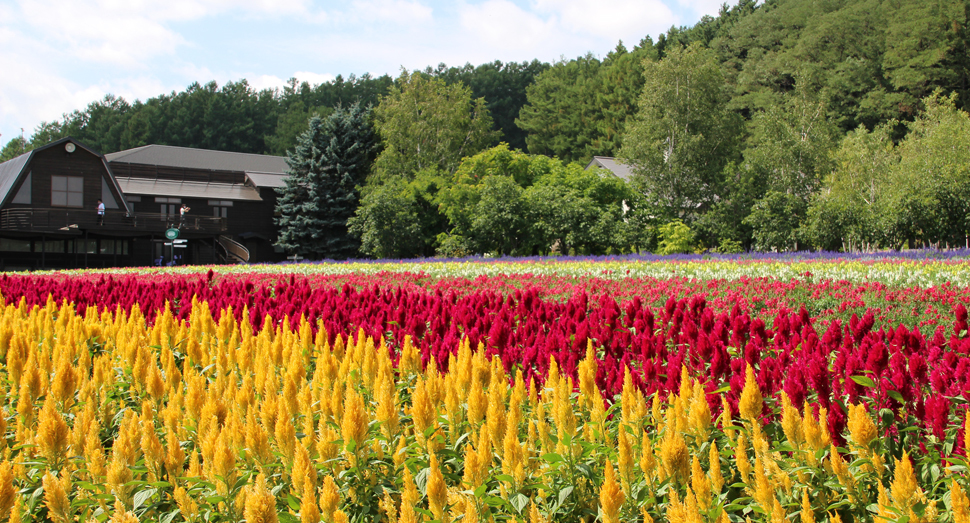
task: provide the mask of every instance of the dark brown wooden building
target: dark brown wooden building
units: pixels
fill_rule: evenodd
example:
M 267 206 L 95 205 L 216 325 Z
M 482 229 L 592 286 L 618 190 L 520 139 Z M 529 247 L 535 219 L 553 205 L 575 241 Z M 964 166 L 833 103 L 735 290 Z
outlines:
M 172 263 L 200 264 L 280 261 L 285 255 L 272 245 L 278 233 L 273 219 L 277 195 L 275 189 L 284 185 L 286 163 L 282 157 L 267 156 L 154 145 L 103 155 L 68 137 L 0 164 L 0 270 L 26 270 L 48 268 L 142 266 Z M 179 242 L 172 243 L 164 234 L 170 229 L 178 229 Z M 104 202 L 104 216 L 98 214 L 98 199 Z M 191 210 L 182 217 L 180 209 L 184 204 Z

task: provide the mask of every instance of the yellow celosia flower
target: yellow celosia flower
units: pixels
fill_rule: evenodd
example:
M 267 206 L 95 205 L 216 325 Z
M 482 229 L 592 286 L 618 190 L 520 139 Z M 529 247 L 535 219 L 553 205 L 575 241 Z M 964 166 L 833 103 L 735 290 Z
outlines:
M 300 519 L 301 523 L 319 523 L 321 515 L 320 510 L 316 502 L 315 487 L 308 481 L 303 483 L 303 489 L 300 498 Z
M 666 433 L 661 443 L 661 459 L 667 474 L 671 477 L 678 481 L 685 481 L 688 479 L 690 458 L 688 449 L 685 441 L 682 435 L 677 432 L 671 431 Z
M 349 443 L 353 442 L 355 451 L 361 447 L 367 435 L 369 421 L 367 413 L 364 406 L 363 398 L 358 394 L 348 385 L 345 396 L 345 401 L 346 405 L 341 425 L 342 435 L 348 450 L 351 448 Z
M 529 516 L 529 523 L 548 523 L 548 519 L 541 515 L 536 504 L 532 503 L 530 507 Z
M 340 501 L 340 497 L 338 488 L 332 476 L 328 475 L 323 479 L 320 497 L 320 505 L 321 513 L 325 521 L 332 521 L 334 512 L 338 509 Z
M 724 479 L 721 470 L 720 454 L 717 447 L 716 442 L 712 442 L 709 452 L 709 474 L 711 481 L 712 492 L 716 496 L 720 495 L 724 483 Z
M 488 405 L 488 398 L 485 393 L 482 381 L 478 372 L 473 372 L 473 381 L 468 391 L 467 404 L 467 417 L 472 429 L 476 429 L 478 425 L 485 415 Z
M 58 523 L 66 523 L 72 520 L 72 517 L 68 495 L 71 488 L 69 475 L 62 470 L 60 479 L 49 472 L 44 475 L 42 482 L 44 489 L 44 503 L 48 510 L 48 514 L 51 519 Z
M 429 508 L 437 520 L 442 521 L 445 515 L 445 510 L 447 502 L 447 490 L 442 473 L 439 466 L 436 454 L 432 452 L 430 458 L 429 471 L 427 481 L 427 493 Z
M 389 523 L 397 523 L 397 513 L 398 513 L 396 505 L 389 492 L 386 490 L 379 504 L 382 512 L 383 512 Z M 319 517 L 318 517 L 315 523 L 319 521 Z
M 486 424 L 490 433 L 491 440 L 498 443 L 503 441 L 506 431 L 506 408 L 505 408 L 506 396 L 505 398 L 506 388 L 505 384 L 493 383 L 489 386 L 488 397 L 488 404 L 486 414 Z M 502 448 L 497 450 L 502 453 Z
M 597 370 L 597 363 L 592 343 L 588 338 L 586 351 L 584 359 L 578 364 L 577 368 L 580 390 L 579 405 L 591 409 L 595 401 L 602 401 L 602 398 L 596 386 L 595 381 Z
M 619 484 L 617 483 L 613 466 L 608 458 L 605 465 L 605 478 L 601 488 L 599 497 L 601 510 L 603 515 L 603 523 L 618 523 L 620 509 L 625 500 L 625 496 Z
M 399 427 L 399 415 L 400 409 L 398 392 L 397 394 L 392 373 L 388 372 L 379 374 L 377 389 L 377 401 L 376 418 L 381 424 L 381 429 L 385 436 L 390 440 L 396 435 Z
M 874 423 L 868 414 L 865 408 L 861 403 L 857 405 L 849 405 L 848 410 L 848 427 L 851 439 L 860 449 L 868 449 L 869 445 L 877 436 L 877 430 Z
M 815 523 L 815 519 L 814 512 L 811 505 L 811 501 L 808 494 L 808 489 L 806 488 L 803 492 L 801 503 L 800 519 L 801 523 Z
M 257 421 L 254 413 L 255 409 L 250 409 L 247 415 L 247 419 L 245 427 L 245 437 L 246 447 L 251 456 L 250 459 L 254 458 L 262 463 L 268 462 L 272 454 L 269 441 L 269 434 L 263 425 Z M 318 452 L 319 450 L 319 441 L 318 443 Z
M 266 486 L 266 479 L 264 475 L 259 474 L 255 485 L 250 487 L 247 493 L 244 511 L 244 517 L 248 523 L 274 523 L 278 522 L 276 503 L 276 499 Z
M 654 479 L 657 463 L 652 449 L 653 447 L 653 443 L 648 433 L 645 429 L 642 433 L 640 446 L 641 452 L 641 458 L 639 462 L 639 467 L 648 481 L 652 481 Z
M 69 430 L 66 422 L 56 407 L 54 397 L 48 396 L 41 411 L 37 432 L 36 441 L 41 454 L 50 462 L 52 466 L 60 461 L 65 454 L 69 438 Z
M 16 500 L 17 494 L 14 485 L 13 465 L 8 461 L 3 461 L 0 465 L 0 521 L 4 521 L 8 516 Z
M 747 455 L 747 447 L 746 449 L 747 440 L 745 435 L 743 432 L 739 434 L 735 451 L 735 462 L 743 482 L 750 485 L 750 481 L 751 465 Z
M 418 519 L 414 510 L 418 505 L 420 498 L 417 488 L 415 484 L 410 470 L 405 467 L 404 472 L 403 488 L 402 493 L 399 516 L 399 523 L 417 523 Z
M 416 384 L 412 396 L 411 415 L 416 437 L 423 438 L 425 431 L 435 423 L 436 412 L 431 397 L 429 386 L 425 379 L 419 379 Z
M 803 425 L 803 420 L 796 408 L 792 405 L 787 393 L 781 391 L 782 413 L 782 428 L 785 435 L 791 445 L 794 449 L 799 450 L 804 442 Z
M 563 447 L 565 438 L 571 439 L 576 434 L 577 420 L 569 397 L 572 390 L 572 383 L 568 378 L 564 377 L 560 379 L 556 389 L 555 398 L 555 402 L 553 406 L 553 413 L 560 441 L 559 445 Z
M 70 406 L 77 391 L 78 378 L 75 369 L 70 360 L 66 357 L 61 357 L 58 363 L 53 382 L 51 384 L 51 394 L 58 403 L 66 408 Z
M 296 431 L 292 421 L 292 417 L 288 415 L 277 418 L 274 434 L 276 444 L 288 464 L 291 464 L 293 459 L 296 445 Z M 364 428 L 366 431 L 366 422 Z
M 697 437 L 699 442 L 705 442 L 710 438 L 711 417 L 711 413 L 705 389 L 698 381 L 694 386 L 690 401 L 690 425 L 693 432 Z
M 804 411 L 802 433 L 809 451 L 807 455 L 810 464 L 814 466 L 816 462 L 815 454 L 820 450 L 828 448 L 831 443 L 827 427 L 827 410 L 820 407 L 819 418 L 817 421 L 807 401 L 804 405 Z
M 771 517 L 771 523 L 787 523 L 786 514 L 784 509 L 781 505 L 777 497 L 773 495 L 770 513 Z
M 895 461 L 895 476 L 890 489 L 894 507 L 898 509 L 902 514 L 906 515 L 912 508 L 916 501 L 918 486 L 915 473 L 907 451 L 905 449 L 900 460 Z
M 847 466 L 835 446 L 831 445 L 829 456 L 829 462 L 832 473 L 834 474 L 842 485 L 848 488 L 852 488 L 852 478 L 849 473 Z
M 763 406 L 763 398 L 757 383 L 753 367 L 747 363 L 745 374 L 745 382 L 739 403 L 739 410 L 742 418 L 754 424 L 757 424 L 762 412 Z
M 405 335 L 404 344 L 401 353 L 399 364 L 399 370 L 402 375 L 413 374 L 417 374 L 421 372 L 421 356 L 417 347 L 413 346 L 410 335 Z
M 229 490 L 229 486 L 234 482 L 235 476 L 235 454 L 231 448 L 226 436 L 226 430 L 223 430 L 217 438 L 213 454 L 212 465 L 213 474 L 220 480 L 218 487 L 221 495 L 228 496 Z
M 311 461 L 308 449 L 301 442 L 296 444 L 296 450 L 293 463 L 292 475 L 292 486 L 291 491 L 295 497 L 301 496 L 305 490 L 305 485 L 309 486 L 310 490 L 315 490 L 316 484 L 316 470 Z
M 711 505 L 711 483 L 701 466 L 697 454 L 692 457 L 691 472 L 691 488 L 695 495 L 697 503 L 701 510 L 707 511 Z
M 396 469 L 397 468 L 401 467 L 407 456 L 407 452 L 406 439 L 403 435 L 398 438 L 398 444 L 395 450 L 393 457 L 393 461 Z
M 465 446 L 463 482 L 469 490 L 476 490 L 481 484 L 483 473 L 483 461 L 473 446 L 469 444 Z
M 138 518 L 134 513 L 126 510 L 124 506 L 120 501 L 116 501 L 114 507 L 114 513 L 108 521 L 108 523 L 138 523 Z
M 633 472 L 633 447 L 631 437 L 627 433 L 626 427 L 621 425 L 618 436 L 618 467 L 621 480 L 621 484 L 626 495 L 630 495 L 630 482 Z
M 955 478 L 951 478 L 951 486 L 950 490 L 951 498 L 951 503 L 953 514 L 953 523 L 970 523 L 970 500 L 965 492 L 960 486 Z
M 175 488 L 173 495 L 177 505 L 181 511 L 181 515 L 188 521 L 194 521 L 198 514 L 199 508 L 197 503 L 191 498 L 183 487 L 180 486 Z M 239 497 L 242 498 L 244 494 Z

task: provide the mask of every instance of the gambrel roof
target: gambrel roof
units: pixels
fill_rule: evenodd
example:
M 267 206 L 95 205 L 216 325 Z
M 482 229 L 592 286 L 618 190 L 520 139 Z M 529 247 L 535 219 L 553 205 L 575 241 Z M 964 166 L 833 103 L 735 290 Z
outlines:
M 131 206 L 123 197 L 124 193 L 121 189 L 115 176 L 105 156 L 76 140 L 70 137 L 66 137 L 37 148 L 1 164 L 0 165 L 0 207 L 6 206 L 15 196 L 13 189 L 19 185 L 21 179 L 30 172 L 30 164 L 34 157 L 41 152 L 54 148 L 63 146 L 68 143 L 73 143 L 77 151 L 82 150 L 98 158 L 105 168 L 109 182 L 118 195 L 122 196 L 120 203 L 129 214 L 133 213 Z

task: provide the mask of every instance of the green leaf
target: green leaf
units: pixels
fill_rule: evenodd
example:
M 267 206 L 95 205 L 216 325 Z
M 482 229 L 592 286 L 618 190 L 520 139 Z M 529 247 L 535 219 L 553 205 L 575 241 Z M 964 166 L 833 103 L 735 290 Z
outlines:
M 872 379 L 866 376 L 861 376 L 855 375 L 857 376 L 851 376 L 851 379 L 856 383 L 862 386 L 870 388 L 876 388 L 876 383 Z
M 136 510 L 142 506 L 145 502 L 157 493 L 157 489 L 148 489 L 137 492 L 133 497 L 133 509 Z
M 517 493 L 508 500 L 516 512 L 522 515 L 524 507 L 529 503 L 529 498 L 521 493 Z
M 568 486 L 558 492 L 558 498 L 557 507 L 562 505 L 564 502 L 570 495 L 573 492 L 574 488 L 573 486 Z
M 548 463 L 552 464 L 564 461 L 564 458 L 560 455 L 556 453 L 546 453 L 541 456 L 542 459 Z
M 479 499 L 483 497 L 487 491 L 487 486 L 484 484 L 476 488 L 474 492 L 474 496 Z

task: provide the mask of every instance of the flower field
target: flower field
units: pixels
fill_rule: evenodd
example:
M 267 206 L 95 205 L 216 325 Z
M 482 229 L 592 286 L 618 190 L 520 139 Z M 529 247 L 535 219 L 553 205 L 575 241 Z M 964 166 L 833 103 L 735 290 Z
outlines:
M 646 261 L 346 264 L 0 275 L 1 432 L 0 521 L 303 521 L 743 522 L 824 521 L 970 521 L 966 456 L 970 378 L 968 265 L 960 260 L 803 260 L 644 262 Z

